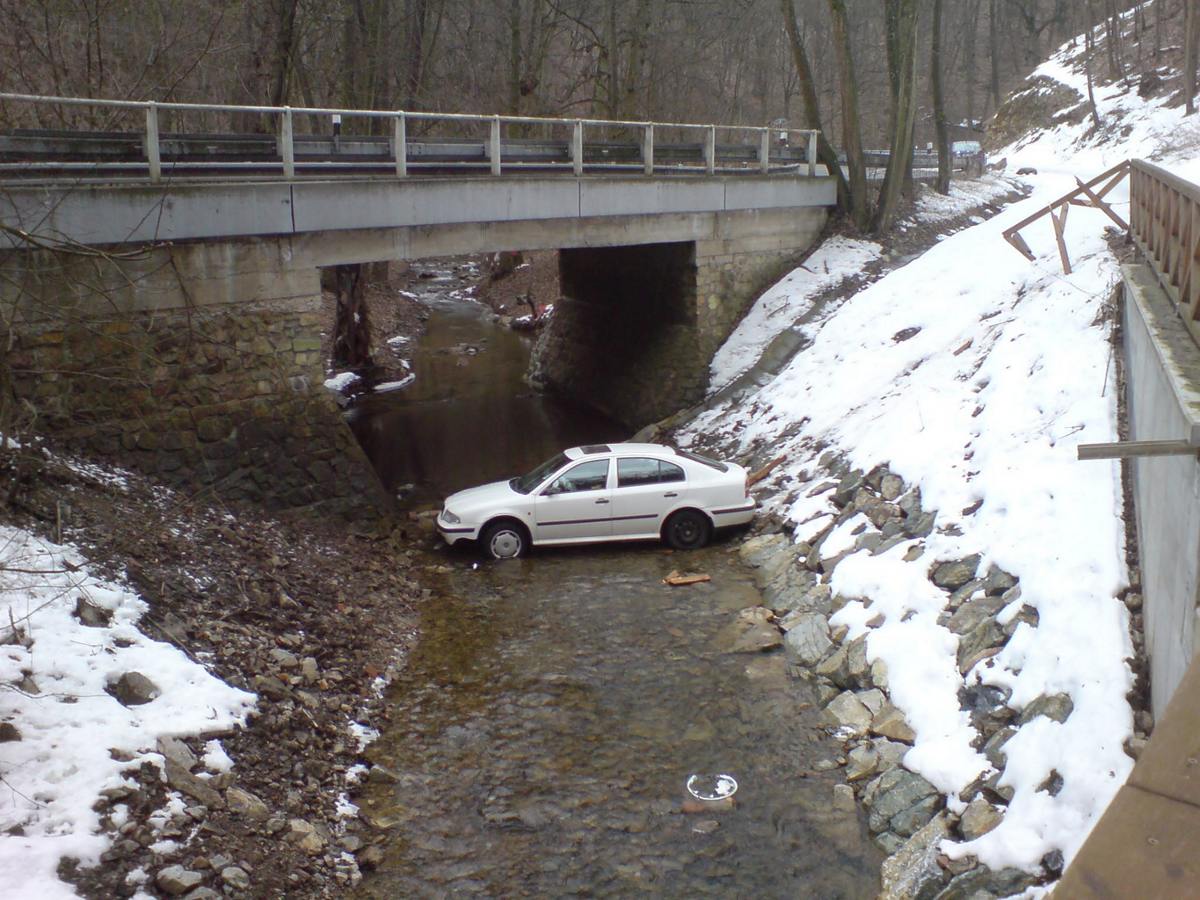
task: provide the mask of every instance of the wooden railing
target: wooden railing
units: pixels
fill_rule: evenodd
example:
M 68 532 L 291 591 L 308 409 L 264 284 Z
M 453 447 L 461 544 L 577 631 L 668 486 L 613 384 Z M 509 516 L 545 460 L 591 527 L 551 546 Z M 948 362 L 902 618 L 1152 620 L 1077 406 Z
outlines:
M 1197 267 L 1200 262 L 1200 187 L 1150 163 L 1134 159 L 1130 164 L 1131 190 L 1131 237 L 1155 273 L 1163 289 L 1172 299 L 1194 339 L 1200 344 L 1200 279 Z

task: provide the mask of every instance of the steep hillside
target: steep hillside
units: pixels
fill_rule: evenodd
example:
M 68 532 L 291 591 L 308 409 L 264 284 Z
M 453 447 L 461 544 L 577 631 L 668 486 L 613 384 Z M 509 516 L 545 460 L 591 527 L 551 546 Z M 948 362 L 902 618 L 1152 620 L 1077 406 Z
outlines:
M 1128 157 L 1147 157 L 1187 177 L 1200 178 L 1200 122 L 1185 117 L 1166 89 L 1140 96 L 1135 83 L 1119 81 L 1094 87 L 1101 127 L 1078 107 L 1088 93 L 1079 39 L 1031 73 L 1045 126 L 1016 134 L 994 156 L 1007 158 L 1007 173 L 1028 166 L 1030 196 L 992 219 L 954 235 L 822 315 L 800 321 L 813 273 L 798 270 L 765 295 L 718 359 L 718 383 L 746 369 L 782 326 L 803 331 L 805 348 L 781 372 L 711 406 L 677 433 L 680 443 L 778 463 L 761 484 L 761 499 L 787 537 L 756 537 L 747 548 L 780 615 L 794 663 L 828 706 L 828 721 L 847 738 L 846 768 L 881 847 L 896 854 L 884 878 L 892 890 L 921 879 L 994 893 L 1040 895 L 1068 863 L 1130 770 L 1152 721 L 1138 707 L 1134 668 L 1141 642 L 1137 573 L 1128 570 L 1120 468 L 1117 463 L 1076 461 L 1076 444 L 1117 439 L 1118 393 L 1111 337 L 1117 269 L 1108 219 L 1097 210 L 1073 208 L 1066 237 L 1074 271 L 1064 276 L 1048 219 L 1025 233 L 1037 261 L 1030 263 L 1003 242 L 1001 232 L 1087 178 Z M 862 253 L 832 253 L 822 281 L 854 275 Z M 797 316 L 761 328 L 776 307 L 795 309 Z M 878 688 L 902 715 L 900 729 L 889 706 L 879 711 Z M 1129 208 L 1124 186 L 1111 195 L 1118 210 Z

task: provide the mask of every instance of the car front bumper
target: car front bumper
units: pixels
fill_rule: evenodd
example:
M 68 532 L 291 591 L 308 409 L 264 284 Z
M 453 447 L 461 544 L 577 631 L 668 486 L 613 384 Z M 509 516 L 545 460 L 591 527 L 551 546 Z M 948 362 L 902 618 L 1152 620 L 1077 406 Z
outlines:
M 444 521 L 440 513 L 436 523 L 437 530 L 447 544 L 453 545 L 461 541 L 475 541 L 478 536 L 478 526 L 473 526 L 463 523 L 450 524 Z

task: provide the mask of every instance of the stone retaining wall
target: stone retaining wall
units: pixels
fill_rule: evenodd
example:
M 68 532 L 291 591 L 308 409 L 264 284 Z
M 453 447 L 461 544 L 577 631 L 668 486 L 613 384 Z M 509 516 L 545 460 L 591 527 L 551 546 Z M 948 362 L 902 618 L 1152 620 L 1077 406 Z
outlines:
M 379 482 L 322 383 L 320 296 L 316 270 L 278 270 L 275 280 L 265 276 L 271 264 L 287 257 L 278 244 L 264 240 L 258 260 L 247 248 L 161 248 L 125 264 L 92 259 L 99 276 L 88 280 L 75 259 L 62 263 L 46 257 L 24 261 L 22 291 L 3 297 L 15 318 L 12 346 L 5 359 L 15 394 L 33 414 L 33 428 L 99 454 L 119 455 L 122 462 L 171 482 L 210 491 L 224 498 L 254 500 L 272 508 L 314 507 L 376 514 L 389 506 Z M 250 289 L 238 303 L 222 302 L 221 277 Z M 21 261 L 9 257 L 2 262 L 9 272 Z

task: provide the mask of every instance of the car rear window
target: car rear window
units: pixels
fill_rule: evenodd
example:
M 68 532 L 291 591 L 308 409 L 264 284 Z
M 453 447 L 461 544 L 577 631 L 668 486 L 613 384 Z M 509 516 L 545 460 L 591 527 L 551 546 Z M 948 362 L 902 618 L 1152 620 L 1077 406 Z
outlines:
M 709 467 L 721 472 L 726 472 L 730 470 L 727 464 L 690 451 L 677 449 L 675 452 L 682 457 Z

